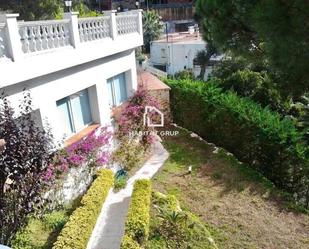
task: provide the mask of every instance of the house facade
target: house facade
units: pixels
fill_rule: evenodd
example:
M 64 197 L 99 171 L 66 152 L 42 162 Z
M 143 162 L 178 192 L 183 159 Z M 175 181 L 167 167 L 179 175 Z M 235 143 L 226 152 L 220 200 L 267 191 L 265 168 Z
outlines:
M 105 12 L 102 17 L 88 18 L 78 18 L 78 13 L 65 13 L 64 18 L 60 20 L 26 22 L 18 21 L 18 14 L 8 14 L 0 16 L 0 90 L 5 92 L 14 109 L 18 110 L 18 105 L 23 97 L 23 89 L 29 90 L 33 101 L 33 109 L 38 122 L 44 127 L 51 128 L 56 141 L 63 141 L 67 144 L 73 143 L 99 126 L 110 125 L 112 121 L 111 113 L 113 109 L 127 100 L 137 88 L 137 81 L 135 55 L 134 49 L 143 44 L 142 15 L 140 9 L 123 13 Z
M 194 70 L 194 65 L 193 61 L 199 51 L 204 50 L 206 46 L 206 44 L 199 35 L 198 33 L 182 32 L 184 33 L 176 33 L 170 34 L 166 37 L 152 42 L 150 48 L 150 63 L 154 66 L 162 70 L 167 72 L 167 74 L 172 75 L 178 72 L 185 70 Z

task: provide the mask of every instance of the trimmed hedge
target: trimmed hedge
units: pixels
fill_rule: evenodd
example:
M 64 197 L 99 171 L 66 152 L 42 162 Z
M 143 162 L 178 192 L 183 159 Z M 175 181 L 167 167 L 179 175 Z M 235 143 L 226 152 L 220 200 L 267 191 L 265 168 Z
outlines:
M 126 235 L 124 235 L 124 236 L 121 243 L 121 249 L 141 249 L 141 248 L 137 242 L 133 240 L 130 236 Z
M 106 197 L 113 183 L 113 174 L 111 170 L 102 169 L 97 172 L 96 176 L 97 176 L 87 192 L 83 197 L 81 201 L 81 206 L 76 209 L 70 217 L 54 244 L 53 249 L 85 249 L 94 227 L 102 206 L 102 204 Z
M 129 237 L 139 244 L 143 244 L 148 238 L 149 233 L 150 213 L 151 191 L 151 184 L 150 180 L 142 179 L 135 182 L 127 216 L 125 224 L 125 235 L 122 242 L 121 247 L 123 249 L 131 247 L 125 247 L 128 243 L 128 237 Z
M 292 121 L 286 118 L 282 118 L 278 113 L 270 111 L 268 108 L 263 108 L 258 104 L 247 98 L 242 98 L 231 92 L 224 92 L 219 88 L 215 82 L 204 82 L 185 80 L 170 80 L 168 79 L 164 81 L 171 87 L 171 106 L 174 122 L 196 133 L 219 146 L 223 147 L 234 154 L 241 160 L 249 164 L 254 168 L 260 171 L 278 187 L 293 194 L 295 198 L 308 206 L 309 192 L 309 152 L 308 147 L 303 138 L 303 134 L 297 131 Z

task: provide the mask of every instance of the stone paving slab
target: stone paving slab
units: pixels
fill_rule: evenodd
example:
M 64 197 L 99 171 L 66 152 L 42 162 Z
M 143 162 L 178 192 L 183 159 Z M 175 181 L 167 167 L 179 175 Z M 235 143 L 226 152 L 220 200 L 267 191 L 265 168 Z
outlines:
M 126 188 L 123 189 L 116 193 L 110 190 L 105 201 L 92 234 L 87 246 L 87 249 L 119 249 L 122 237 L 124 233 L 124 225 L 131 196 L 135 180 L 140 179 L 149 179 L 155 175 L 155 174 L 164 163 L 169 156 L 168 152 L 164 149 L 163 145 L 158 141 L 153 145 L 153 154 L 147 162 L 128 180 Z

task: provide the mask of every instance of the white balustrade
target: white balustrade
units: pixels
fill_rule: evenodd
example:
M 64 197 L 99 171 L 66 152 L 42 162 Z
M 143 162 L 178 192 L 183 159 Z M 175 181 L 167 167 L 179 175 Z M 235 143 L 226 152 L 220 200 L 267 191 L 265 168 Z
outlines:
M 117 14 L 116 18 L 117 28 L 118 35 L 130 34 L 131 33 L 139 32 L 139 15 L 137 12 L 133 11 L 131 12 L 125 12 Z
M 34 21 L 29 22 L 17 21 L 19 14 L 0 14 L 0 59 L 6 57 L 16 61 L 23 60 L 27 54 L 35 53 L 69 46 L 78 50 L 80 43 L 88 43 L 89 41 L 102 40 L 109 38 L 113 40 L 118 40 L 118 36 L 137 33 L 140 36 L 142 36 L 142 19 L 141 10 L 130 11 L 126 12 L 118 13 L 114 10 L 104 12 L 104 15 L 100 17 L 82 18 L 77 19 L 78 13 L 65 13 L 62 20 Z
M 22 46 L 22 51 L 25 53 L 29 53 L 52 49 L 61 47 L 70 46 L 70 28 L 69 24 L 70 20 L 63 19 L 65 20 L 40 21 L 28 22 L 20 22 L 18 23 Z
M 5 47 L 6 49 L 5 42 L 6 44 L 5 35 L 5 25 L 4 23 L 0 23 L 0 58 L 5 57 L 7 56 L 6 51 L 6 50 Z
M 103 39 L 106 38 L 111 37 L 111 16 L 105 16 L 101 17 L 83 18 L 78 19 L 78 27 L 79 31 L 80 39 L 81 42 L 85 42 Z

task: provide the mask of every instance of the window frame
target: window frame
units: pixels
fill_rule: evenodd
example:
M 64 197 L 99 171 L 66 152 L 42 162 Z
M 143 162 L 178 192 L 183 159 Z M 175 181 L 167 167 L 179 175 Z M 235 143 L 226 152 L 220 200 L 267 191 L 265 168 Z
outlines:
M 110 87 L 109 85 L 110 83 L 108 82 L 111 82 L 111 90 L 112 104 L 109 103 L 110 107 L 111 108 L 115 108 L 121 105 L 127 101 L 128 99 L 129 98 L 127 88 L 128 90 L 127 81 L 126 72 L 121 72 L 123 73 L 120 73 L 107 79 L 106 82 L 107 86 Z M 123 75 L 125 90 L 125 100 L 122 101 L 118 103 L 115 102 L 117 102 L 115 86 L 115 78 L 122 75 Z M 108 92 L 109 94 L 109 90 L 108 88 Z M 109 101 L 110 103 L 110 100 Z
M 75 93 L 60 99 L 56 101 L 57 109 L 58 107 L 57 103 L 60 101 L 65 101 L 67 104 L 68 108 L 68 114 L 71 127 L 71 131 L 69 134 L 65 133 L 67 137 L 69 137 L 73 135 L 78 133 L 87 127 L 88 127 L 94 123 L 91 110 L 91 106 L 89 96 L 89 92 L 88 88 L 86 88 Z M 88 100 L 89 109 L 90 113 L 91 121 L 85 124 L 81 128 L 77 129 L 76 122 L 76 117 L 74 117 L 74 114 L 72 106 L 72 99 L 80 96 L 83 92 L 86 92 Z M 57 110 L 58 112 L 58 117 L 59 115 L 59 110 Z

